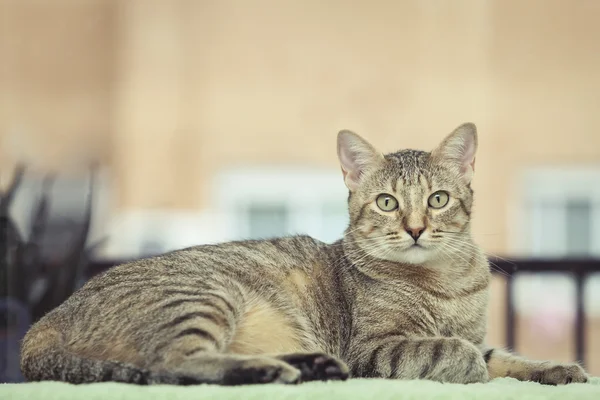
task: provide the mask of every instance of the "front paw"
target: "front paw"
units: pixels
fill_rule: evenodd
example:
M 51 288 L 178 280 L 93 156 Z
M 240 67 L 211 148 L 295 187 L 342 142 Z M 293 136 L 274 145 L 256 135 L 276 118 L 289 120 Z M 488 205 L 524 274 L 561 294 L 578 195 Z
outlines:
M 223 378 L 222 384 L 227 386 L 232 385 L 262 384 L 271 383 L 277 383 L 292 384 L 299 383 L 301 378 L 301 371 L 286 363 L 279 360 L 266 357 L 257 357 L 237 362 L 236 365 L 227 370 Z
M 588 381 L 588 377 L 583 368 L 576 364 L 562 364 L 542 363 L 530 370 L 530 374 L 527 380 L 533 381 L 548 385 L 558 385 L 574 383 L 584 383 Z
M 433 363 L 429 373 L 424 373 L 428 370 L 424 368 L 419 377 L 443 382 L 468 384 L 473 383 L 483 383 L 489 381 L 489 376 L 486 363 L 480 351 L 472 344 L 465 340 L 457 338 L 443 338 L 435 345 L 432 354 L 432 359 Z
M 294 354 L 284 354 L 278 358 L 290 364 L 301 371 L 301 381 L 328 380 L 346 380 L 349 376 L 349 371 L 347 366 L 341 361 L 328 355 L 320 353 L 298 353 Z

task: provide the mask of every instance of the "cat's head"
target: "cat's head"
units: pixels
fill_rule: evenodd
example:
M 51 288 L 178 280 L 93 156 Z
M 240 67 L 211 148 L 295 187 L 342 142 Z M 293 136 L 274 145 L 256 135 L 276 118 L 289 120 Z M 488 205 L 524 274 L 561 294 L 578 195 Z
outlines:
M 349 131 L 341 131 L 338 135 L 338 154 L 346 186 L 350 191 L 349 201 L 350 225 L 345 235 L 365 252 L 375 258 L 410 264 L 423 264 L 430 261 L 442 260 L 459 248 L 462 240 L 468 235 L 473 195 L 470 185 L 473 176 L 477 139 L 476 126 L 470 122 L 458 127 L 431 152 L 406 150 L 384 155 L 358 135 Z

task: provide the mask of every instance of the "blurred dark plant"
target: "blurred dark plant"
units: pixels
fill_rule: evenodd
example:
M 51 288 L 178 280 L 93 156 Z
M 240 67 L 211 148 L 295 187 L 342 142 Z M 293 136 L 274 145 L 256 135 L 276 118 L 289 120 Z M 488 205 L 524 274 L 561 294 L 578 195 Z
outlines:
M 83 220 L 79 226 L 71 221 L 65 225 L 71 232 L 70 236 L 71 240 L 63 254 L 50 260 L 44 258 L 42 248 L 44 238 L 59 234 L 48 225 L 49 213 L 50 191 L 55 178 L 52 174 L 44 178 L 41 197 L 32 211 L 28 238 L 23 237 L 10 214 L 10 207 L 25 175 L 25 166 L 19 165 L 16 169 L 11 183 L 5 193 L 0 193 L 0 359 L 0 382 L 15 381 L 21 380 L 18 368 L 18 355 L 19 343 L 29 326 L 68 298 L 82 282 L 92 253 L 96 246 L 86 247 L 91 223 L 93 195 L 96 167 L 92 166 L 87 202 Z

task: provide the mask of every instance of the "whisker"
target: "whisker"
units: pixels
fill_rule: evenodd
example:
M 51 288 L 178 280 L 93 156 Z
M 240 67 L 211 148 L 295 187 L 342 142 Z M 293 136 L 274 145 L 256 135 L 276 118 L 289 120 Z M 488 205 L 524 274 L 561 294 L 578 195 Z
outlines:
M 466 246 L 470 246 L 472 248 L 476 249 L 480 249 L 480 247 L 474 244 L 465 241 L 465 242 L 458 240 L 459 239 L 448 237 L 450 238 L 447 238 L 448 241 L 454 243 L 460 243 Z M 492 256 L 508 263 L 516 267 L 518 267 L 518 265 L 510 259 L 504 258 L 493 253 L 485 251 L 486 256 Z
M 470 231 L 469 232 L 453 231 L 436 230 L 435 232 L 459 235 L 467 235 L 472 234 L 470 235 L 485 236 L 496 236 L 502 234 L 500 233 L 482 233 Z
M 454 255 L 462 260 L 465 264 L 469 265 L 470 263 L 470 261 L 466 258 L 462 256 L 468 254 L 462 251 L 458 248 L 450 246 L 451 245 L 446 244 L 447 250 L 451 250 L 450 255 Z
M 507 277 L 511 277 L 512 276 L 501 269 L 501 268 L 488 258 L 488 262 L 491 269 Z M 472 249 L 478 249 L 478 247 L 470 244 L 471 243 L 465 243 L 461 242 L 460 244 Z M 456 243 L 450 244 L 451 243 L 446 243 L 446 244 L 449 248 L 453 248 L 458 250 L 456 246 L 460 243 Z

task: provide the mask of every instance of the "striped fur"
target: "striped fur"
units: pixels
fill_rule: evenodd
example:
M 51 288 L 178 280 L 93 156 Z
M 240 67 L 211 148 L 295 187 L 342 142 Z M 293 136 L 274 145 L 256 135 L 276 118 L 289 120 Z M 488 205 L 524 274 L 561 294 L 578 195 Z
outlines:
M 58 380 L 76 383 L 112 381 L 146 384 L 162 383 L 179 384 L 214 383 L 228 385 L 275 382 L 292 383 L 314 380 L 345 379 L 349 376 L 424 379 L 464 383 L 488 381 L 489 377 L 510 376 L 553 384 L 585 381 L 586 375 L 580 367 L 528 361 L 498 350 L 489 349 L 484 345 L 486 313 L 490 274 L 486 258 L 471 238 L 469 227 L 473 195 L 470 185 L 476 144 L 475 126 L 468 124 L 460 127 L 432 152 L 405 150 L 384 156 L 355 134 L 345 131 L 338 136 L 338 148 L 344 179 L 350 191 L 348 203 L 351 223 L 340 241 L 329 245 L 306 236 L 229 243 L 193 247 L 117 266 L 94 278 L 31 328 L 23 341 L 21 367 L 28 380 Z M 428 206 L 427 197 L 439 190 L 446 190 L 451 196 L 447 206 L 437 209 Z M 377 206 L 377 195 L 384 193 L 397 199 L 399 208 L 385 212 Z M 416 240 L 408 233 L 423 231 Z

